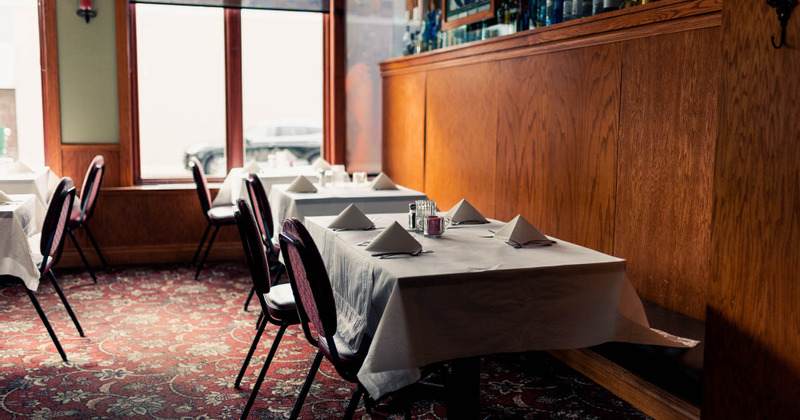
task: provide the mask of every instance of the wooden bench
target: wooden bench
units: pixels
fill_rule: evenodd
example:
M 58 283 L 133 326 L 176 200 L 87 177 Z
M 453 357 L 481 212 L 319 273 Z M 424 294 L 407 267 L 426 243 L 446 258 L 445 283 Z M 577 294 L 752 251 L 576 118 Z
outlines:
M 622 343 L 608 343 L 586 349 L 551 351 L 552 355 L 649 415 L 657 419 L 699 419 L 702 393 L 702 375 L 705 323 L 648 301 L 642 300 L 651 327 L 684 337 L 702 341 L 692 349 Z

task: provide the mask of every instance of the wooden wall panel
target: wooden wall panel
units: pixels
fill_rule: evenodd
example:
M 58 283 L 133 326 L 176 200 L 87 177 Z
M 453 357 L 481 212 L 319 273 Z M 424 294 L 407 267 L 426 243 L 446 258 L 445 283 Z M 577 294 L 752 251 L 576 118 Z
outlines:
M 432 71 L 427 74 L 427 99 L 425 173 L 425 191 L 431 199 L 436 200 L 442 210 L 449 209 L 464 197 L 486 216 L 493 217 L 496 154 L 497 118 L 497 76 L 498 64 L 494 62 Z
M 717 142 L 713 203 L 712 266 L 705 355 L 703 416 L 709 419 L 795 419 L 800 411 L 800 307 L 800 156 L 800 79 L 796 76 L 800 65 L 800 19 L 797 8 L 788 23 L 786 46 L 775 50 L 770 44 L 770 36 L 779 37 L 779 28 L 774 9 L 763 4 L 742 0 L 724 0 L 723 12 L 722 57 L 719 134 Z
M 616 228 L 614 254 L 628 260 L 627 273 L 641 297 L 699 319 L 704 319 L 710 266 L 711 211 L 715 141 L 717 133 L 717 101 L 719 78 L 720 28 L 711 28 L 625 42 L 623 48 L 623 78 L 620 114 L 619 163 Z
M 109 265 L 173 262 L 190 262 L 207 224 L 202 212 L 194 185 L 170 186 L 167 190 L 154 187 L 110 188 L 101 190 L 93 218 L 88 222 Z M 209 260 L 238 258 L 243 256 L 240 240 L 235 225 L 221 228 L 209 255 Z M 81 262 L 71 242 L 66 240 L 62 261 L 64 266 L 82 266 Z M 83 230 L 79 229 L 76 233 L 82 248 L 95 265 L 99 262 Z
M 424 191 L 425 135 L 425 91 L 426 73 L 413 73 L 407 75 L 384 78 L 382 87 L 383 107 L 382 111 L 383 127 L 382 167 L 384 172 L 398 184 L 420 191 Z
M 546 233 L 563 239 L 606 252 L 612 252 L 613 236 L 617 125 L 619 104 L 620 60 L 618 44 L 602 45 L 500 62 L 501 98 L 499 102 L 498 149 L 496 214 L 505 221 L 521 213 Z
M 67 176 L 71 178 L 78 191 L 82 189 L 82 184 L 90 163 L 95 156 L 100 155 L 104 157 L 106 171 L 104 175 L 102 186 L 104 188 L 120 186 L 120 159 L 119 146 L 116 144 L 84 144 L 76 145 L 62 145 L 62 172 L 56 175 Z

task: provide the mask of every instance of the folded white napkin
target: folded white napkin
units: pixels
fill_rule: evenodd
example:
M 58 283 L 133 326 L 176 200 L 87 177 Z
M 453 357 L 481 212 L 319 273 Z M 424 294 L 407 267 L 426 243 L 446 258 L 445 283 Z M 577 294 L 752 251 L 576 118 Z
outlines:
M 522 244 L 532 241 L 544 241 L 548 240 L 546 236 L 522 216 L 518 214 L 512 221 L 508 223 L 494 235 L 496 239 L 508 240 Z
M 318 158 L 313 162 L 311 166 L 316 170 L 318 171 L 323 170 L 327 171 L 332 169 L 332 167 L 329 162 L 322 158 Z
M 381 172 L 372 182 L 372 188 L 376 190 L 397 190 L 399 189 L 396 185 L 385 173 Z
M 0 191 L 0 203 L 14 202 L 13 201 L 13 199 L 7 195 L 2 191 Z
M 16 161 L 11 167 L 11 168 L 6 172 L 10 174 L 17 173 L 34 173 L 35 171 L 22 161 Z
M 374 239 L 370 243 L 366 250 L 372 252 L 380 253 L 395 252 L 414 252 L 422 250 L 422 245 L 411 236 L 400 224 L 395 221 Z
M 445 214 L 445 218 L 449 219 L 454 223 L 488 223 L 488 220 L 469 203 L 463 198 L 458 204 Z
M 257 161 L 253 160 L 245 165 L 244 166 L 242 172 L 246 174 L 254 173 L 258 173 L 260 171 L 260 167 Z
M 302 175 L 300 175 L 294 180 L 286 190 L 286 191 L 290 192 L 309 193 L 313 193 L 318 192 L 316 188 L 312 183 L 312 182 Z
M 335 229 L 362 229 L 367 230 L 375 227 L 373 222 L 354 204 L 350 204 L 347 208 L 342 211 L 328 226 L 328 228 Z

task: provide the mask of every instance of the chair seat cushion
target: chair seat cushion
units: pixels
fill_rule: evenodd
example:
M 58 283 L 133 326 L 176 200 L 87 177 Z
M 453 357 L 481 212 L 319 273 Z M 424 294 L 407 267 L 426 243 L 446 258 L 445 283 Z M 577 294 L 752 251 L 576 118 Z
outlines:
M 231 205 L 232 206 L 223 206 L 215 207 L 210 209 L 207 214 L 210 222 L 220 224 L 234 224 L 235 222 L 234 215 L 235 207 Z
M 82 222 L 83 222 L 81 210 L 80 208 L 75 208 L 73 207 L 70 214 L 70 218 L 68 223 L 70 227 L 74 227 L 78 225 Z
M 370 338 L 365 336 L 359 349 L 355 351 L 351 350 L 344 340 L 343 340 L 338 333 L 333 336 L 334 343 L 340 359 L 341 363 L 337 368 L 338 373 L 345 379 L 351 382 L 357 382 L 356 374 L 363 364 L 371 342 Z M 327 359 L 332 360 L 330 349 L 324 336 L 318 335 L 319 347 Z
M 264 295 L 264 298 L 269 312 L 272 317 L 284 321 L 299 320 L 297 313 L 297 308 L 292 290 L 290 284 L 286 283 L 271 287 L 270 292 Z

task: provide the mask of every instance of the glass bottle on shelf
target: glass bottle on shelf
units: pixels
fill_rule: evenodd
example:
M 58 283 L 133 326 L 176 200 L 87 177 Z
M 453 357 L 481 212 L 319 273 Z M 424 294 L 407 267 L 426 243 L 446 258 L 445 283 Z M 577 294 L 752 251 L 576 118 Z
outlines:
M 604 0 L 592 0 L 592 9 L 591 14 L 593 15 L 597 15 L 603 12 L 604 10 L 603 11 Z
M 606 12 L 619 9 L 620 5 L 620 0 L 603 0 L 603 12 Z
M 553 23 L 559 23 L 563 22 L 564 12 L 564 0 L 554 0 L 554 4 Z

